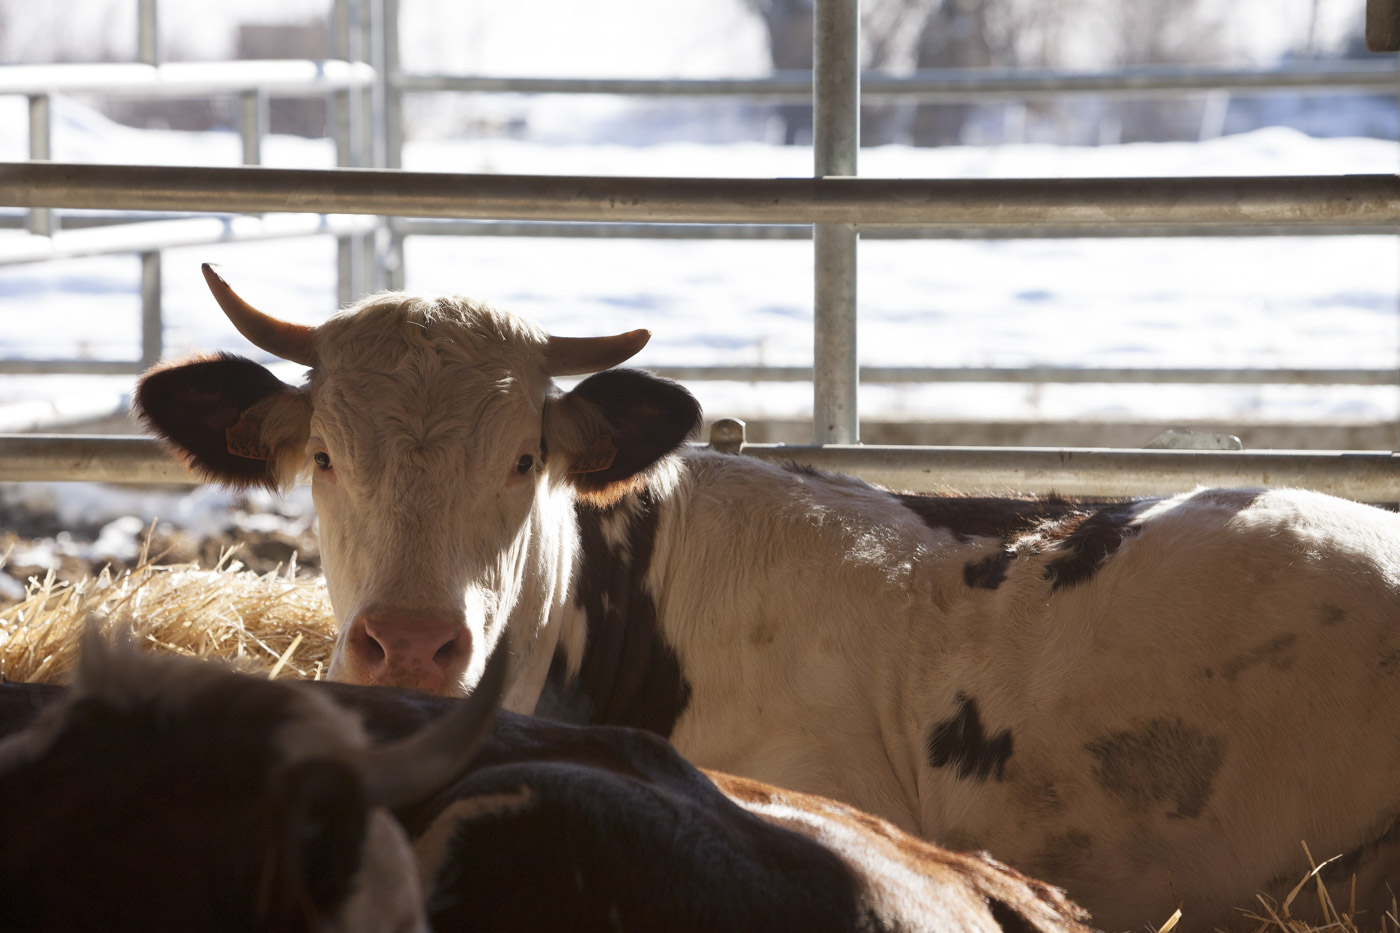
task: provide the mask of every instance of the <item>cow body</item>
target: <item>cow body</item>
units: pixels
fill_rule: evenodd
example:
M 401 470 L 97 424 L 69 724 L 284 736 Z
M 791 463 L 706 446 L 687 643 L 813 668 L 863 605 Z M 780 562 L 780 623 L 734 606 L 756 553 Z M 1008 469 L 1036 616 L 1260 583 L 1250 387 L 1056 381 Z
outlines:
M 354 807 L 312 806 L 315 821 L 290 819 L 278 788 L 279 756 L 308 750 L 307 735 L 364 741 L 360 723 L 377 744 L 406 742 L 453 714 L 463 701 L 386 688 L 268 683 L 180 659 L 173 679 L 167 661 L 127 658 L 120 670 L 144 674 L 139 690 L 130 678 L 96 695 L 85 686 L 72 699 L 59 687 L 0 684 L 0 737 L 18 732 L 0 751 L 0 787 L 23 814 L 8 810 L 0 839 L 0 925 L 38 932 L 98 930 L 417 930 L 426 919 L 438 933 L 461 930 L 604 931 L 624 930 L 963 933 L 1089 933 L 1082 912 L 1057 891 L 982 857 L 945 852 L 840 804 L 718 774 L 719 789 L 655 735 L 623 728 L 580 728 L 504 713 L 474 758 L 448 785 L 399 804 L 384 833 L 357 852 L 361 813 Z M 290 862 L 320 889 L 344 890 L 348 873 L 373 886 L 328 917 L 264 908 L 304 886 L 285 891 L 288 843 L 316 850 L 316 859 Z
M 265 347 L 313 366 L 305 389 L 269 383 L 222 359 L 155 370 L 139 393 L 146 418 L 200 468 L 221 481 L 278 484 L 309 468 L 320 515 L 327 582 L 343 635 L 332 675 L 451 691 L 474 683 L 490 649 L 505 644 L 516 665 L 506 706 L 589 722 L 640 726 L 666 736 L 694 763 L 845 801 L 952 848 L 980 849 L 1066 888 L 1109 928 L 1164 918 L 1183 901 L 1188 925 L 1224 924 L 1260 890 L 1282 894 L 1307 868 L 1300 840 L 1358 872 L 1360 906 L 1379 914 L 1398 865 L 1390 826 L 1400 814 L 1400 746 L 1387 731 L 1400 717 L 1400 517 L 1305 491 L 1205 490 L 1158 501 L 1083 503 L 1046 499 L 898 495 L 855 480 L 678 447 L 699 411 L 678 386 L 625 370 L 601 372 L 561 395 L 549 375 L 615 364 L 638 348 L 633 334 L 581 349 L 483 304 L 390 295 L 371 300 L 313 330 L 262 340 Z M 244 312 L 219 279 L 210 283 L 236 324 Z

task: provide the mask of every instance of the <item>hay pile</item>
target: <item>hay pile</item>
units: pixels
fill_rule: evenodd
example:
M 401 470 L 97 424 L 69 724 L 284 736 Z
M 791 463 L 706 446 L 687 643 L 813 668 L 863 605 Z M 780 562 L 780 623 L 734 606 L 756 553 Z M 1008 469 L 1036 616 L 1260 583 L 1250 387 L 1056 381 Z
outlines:
M 273 572 L 260 574 L 244 570 L 231 551 L 224 552 L 210 571 L 195 564 L 160 565 L 144 549 L 136 567 L 114 574 L 107 570 L 74 582 L 58 580 L 54 573 L 29 579 L 24 599 L 0 610 L 0 678 L 18 681 L 64 683 L 75 665 L 79 635 L 90 616 L 96 618 L 107 633 L 132 633 L 138 642 L 193 657 L 221 659 L 246 672 L 275 677 L 322 678 L 335 639 L 335 625 L 323 586 L 317 581 L 297 580 L 295 562 Z
M 0 680 L 64 683 L 75 664 L 79 637 L 90 615 L 99 618 L 104 629 L 116 633 L 129 632 L 153 649 L 168 650 L 195 657 L 222 659 L 245 671 L 271 677 L 323 678 L 335 637 L 335 626 L 323 585 L 317 580 L 297 580 L 295 563 L 268 574 L 243 570 L 233 550 L 224 552 L 212 570 L 200 569 L 197 564 L 160 565 L 143 550 L 138 566 L 113 574 L 107 571 L 72 582 L 59 581 L 52 572 L 29 580 L 24 600 L 0 610 Z M 1309 852 L 1314 868 L 1280 905 L 1261 897 L 1255 905 L 1241 905 L 1241 914 L 1252 933 L 1400 933 L 1400 907 L 1393 906 L 1387 916 L 1354 923 L 1346 903 L 1336 903 L 1317 873 L 1327 864 L 1317 865 Z M 1167 933 L 1181 920 L 1180 912 L 1165 922 L 1144 922 L 1142 929 Z M 1325 919 L 1318 926 L 1293 917 L 1295 912 Z

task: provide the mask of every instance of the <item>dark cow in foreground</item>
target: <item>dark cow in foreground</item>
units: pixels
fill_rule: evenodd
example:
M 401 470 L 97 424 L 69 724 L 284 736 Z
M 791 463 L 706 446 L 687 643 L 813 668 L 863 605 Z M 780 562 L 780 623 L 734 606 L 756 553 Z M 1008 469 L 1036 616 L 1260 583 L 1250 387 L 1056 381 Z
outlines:
M 29 727 L 0 745 L 0 928 L 31 933 L 102 931 L 411 931 L 511 931 L 976 931 L 1088 933 L 1079 910 L 1059 892 L 982 857 L 946 853 L 840 804 L 716 774 L 729 800 L 657 736 L 625 728 L 581 728 L 505 714 L 468 767 L 463 751 L 483 729 L 505 665 L 494 663 L 471 700 L 456 700 L 384 688 L 269 682 L 180 658 L 96 650 L 89 645 L 76 690 L 9 684 L 0 686 L 0 734 Z M 378 805 L 392 800 L 398 821 Z
M 1307 869 L 1300 841 L 1356 872 L 1358 906 L 1378 917 L 1400 884 L 1400 740 L 1400 516 L 1301 490 L 1207 490 L 1156 500 L 1085 504 L 1057 499 L 899 495 L 850 479 L 683 448 L 700 417 L 695 400 L 676 384 L 615 366 L 643 347 L 645 331 L 598 339 L 553 338 L 529 322 L 465 298 L 377 295 L 313 328 L 287 324 L 253 309 L 206 269 L 215 297 L 241 332 L 264 350 L 311 367 L 307 384 L 293 388 L 250 360 L 226 355 L 164 365 L 143 378 L 137 404 L 147 421 L 199 470 L 223 483 L 283 487 L 310 472 L 329 592 L 342 631 L 331 675 L 352 682 L 405 684 L 447 693 L 470 689 L 497 645 L 513 658 L 507 709 L 652 729 L 696 764 L 842 800 L 953 849 L 980 849 L 1066 889 L 1105 926 L 1125 929 L 1183 906 L 1187 926 L 1228 925 L 1260 889 L 1279 896 Z M 595 373 L 564 393 L 552 377 Z

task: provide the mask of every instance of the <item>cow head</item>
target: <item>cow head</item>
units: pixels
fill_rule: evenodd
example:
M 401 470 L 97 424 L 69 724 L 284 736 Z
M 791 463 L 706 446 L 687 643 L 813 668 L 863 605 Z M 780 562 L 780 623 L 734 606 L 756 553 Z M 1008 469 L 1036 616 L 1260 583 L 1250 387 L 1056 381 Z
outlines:
M 607 369 L 637 354 L 650 337 L 645 330 L 598 338 L 555 338 L 523 319 L 462 297 L 427 298 L 398 293 L 372 296 L 314 328 L 284 323 L 249 306 L 206 264 L 205 277 L 219 304 L 244 336 L 268 352 L 311 368 L 304 386 L 291 387 L 251 360 L 223 354 L 157 366 L 141 380 L 135 405 L 147 423 L 203 474 L 227 484 L 282 487 L 310 474 L 328 590 L 340 630 L 330 676 L 357 683 L 386 683 L 445 693 L 462 692 L 479 678 L 484 660 L 506 633 L 519 668 L 507 705 L 529 711 L 543 682 L 559 631 L 549 623 L 564 598 L 576 544 L 571 513 L 575 496 L 605 504 L 632 489 L 646 470 L 677 448 L 699 423 L 699 405 L 679 386 L 637 371 Z M 597 373 L 561 394 L 552 377 Z
M 89 631 L 68 697 L 46 708 L 27 729 L 0 741 L 0 793 L 11 802 L 0 837 L 0 913 L 13 928 L 37 931 L 98 930 L 415 931 L 426 930 L 425 905 L 413 850 L 391 810 L 426 800 L 463 774 L 492 719 L 504 682 L 504 660 L 492 660 L 477 692 L 423 730 L 389 745 L 372 746 L 356 717 L 310 687 L 236 674 L 212 664 L 105 643 Z

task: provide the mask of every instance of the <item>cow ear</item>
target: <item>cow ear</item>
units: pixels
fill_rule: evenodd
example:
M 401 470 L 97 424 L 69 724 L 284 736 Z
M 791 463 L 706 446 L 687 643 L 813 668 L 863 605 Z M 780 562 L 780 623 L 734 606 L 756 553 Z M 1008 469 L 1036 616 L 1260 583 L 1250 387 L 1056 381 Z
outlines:
M 248 359 L 227 353 L 159 365 L 146 373 L 137 386 L 134 408 L 143 421 L 195 470 L 216 481 L 237 487 L 263 486 L 273 490 L 291 485 L 301 467 L 310 426 L 310 404 L 305 393 L 280 381 L 269 370 Z
M 699 431 L 702 411 L 696 399 L 680 385 L 638 370 L 615 369 L 592 375 L 564 396 L 549 400 L 545 413 L 545 442 L 550 470 L 562 472 L 582 497 L 602 506 L 612 503 L 641 484 L 641 474 L 662 458 L 676 450 L 688 438 Z
M 275 847 L 277 881 L 272 903 L 263 905 L 264 919 L 310 914 L 317 918 L 331 917 L 334 907 L 347 901 L 364 857 L 368 830 L 369 807 L 362 778 L 344 763 L 317 759 L 293 764 L 275 776 L 273 783 L 277 814 L 275 830 L 279 837 Z M 278 896 L 287 898 L 287 903 L 275 903 Z

